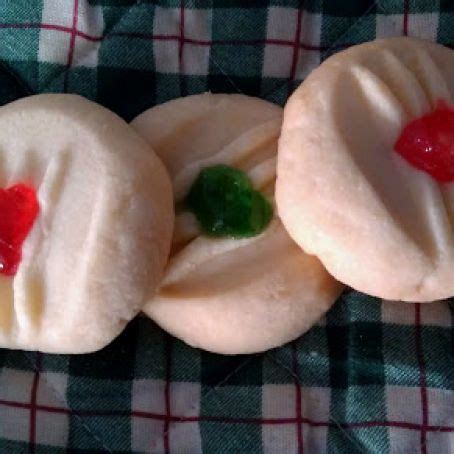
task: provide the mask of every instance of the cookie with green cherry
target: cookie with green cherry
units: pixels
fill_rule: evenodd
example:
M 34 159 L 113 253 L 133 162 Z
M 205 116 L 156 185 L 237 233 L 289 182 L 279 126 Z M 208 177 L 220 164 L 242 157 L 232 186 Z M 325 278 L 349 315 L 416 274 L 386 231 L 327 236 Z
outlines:
M 282 108 L 263 100 L 242 95 L 204 93 L 174 100 L 148 110 L 133 120 L 132 125 L 149 143 L 164 163 L 171 176 L 175 197 L 176 221 L 170 260 L 163 281 L 155 294 L 151 295 L 143 311 L 166 330 L 193 346 L 224 354 L 248 353 L 262 351 L 290 341 L 309 329 L 332 306 L 343 287 L 328 274 L 318 259 L 303 252 L 291 239 L 281 223 L 274 203 L 277 145 L 282 119 Z

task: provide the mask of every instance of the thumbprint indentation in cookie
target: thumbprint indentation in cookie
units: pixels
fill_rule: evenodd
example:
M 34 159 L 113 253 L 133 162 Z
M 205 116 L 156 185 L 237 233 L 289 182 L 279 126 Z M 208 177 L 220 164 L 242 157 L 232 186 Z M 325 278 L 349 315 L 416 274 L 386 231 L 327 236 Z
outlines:
M 269 223 L 273 214 L 273 210 L 269 201 L 259 192 L 255 190 L 246 174 L 240 170 L 224 165 L 215 165 L 202 170 L 194 182 L 186 199 L 186 207 L 194 213 L 202 228 L 205 233 L 212 236 L 229 236 L 235 238 L 249 237 L 257 235 L 263 231 Z
M 22 253 L 22 245 L 30 231 L 38 214 L 39 208 L 35 190 L 27 185 L 21 183 L 13 186 L 7 189 L 0 189 L 0 273 L 9 276 L 15 275 L 21 259 Z
M 403 130 L 395 145 L 395 150 L 411 164 L 418 169 L 426 172 L 440 182 L 447 182 L 454 181 L 454 109 L 443 101 L 438 101 L 436 109 L 425 115 L 410 122 Z

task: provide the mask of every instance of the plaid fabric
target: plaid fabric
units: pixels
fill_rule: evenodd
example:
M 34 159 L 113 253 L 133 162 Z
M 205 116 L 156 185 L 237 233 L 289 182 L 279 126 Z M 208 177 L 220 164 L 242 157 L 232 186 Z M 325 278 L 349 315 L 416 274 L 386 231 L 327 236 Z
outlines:
M 259 355 L 224 357 L 192 349 L 161 331 L 151 321 L 139 317 L 107 348 L 95 354 L 79 356 L 45 355 L 29 352 L 0 350 L 0 452 L 52 452 L 253 453 L 354 453 L 448 453 L 454 444 L 454 303 L 443 302 L 426 305 L 384 302 L 349 290 L 319 324 L 294 343 Z M 403 35 L 419 36 L 449 45 L 454 45 L 454 3 L 447 0 L 328 0 L 324 1 L 158 0 L 5 0 L 0 3 L 0 102 L 5 102 L 35 92 L 75 92 L 102 103 L 128 120 L 144 109 L 180 96 L 210 90 L 216 92 L 240 92 L 283 104 L 294 87 L 327 56 L 350 45 L 379 37 Z

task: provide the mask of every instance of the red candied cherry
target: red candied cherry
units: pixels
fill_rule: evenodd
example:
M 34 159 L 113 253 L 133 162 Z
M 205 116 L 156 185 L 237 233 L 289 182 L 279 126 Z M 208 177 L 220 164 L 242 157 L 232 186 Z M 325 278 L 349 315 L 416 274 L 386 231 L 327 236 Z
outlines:
M 24 184 L 16 184 L 7 189 L 0 189 L 0 273 L 9 276 L 14 276 L 16 272 L 20 262 L 22 254 L 22 245 L 29 233 L 39 212 L 39 207 L 35 190 Z
M 443 101 L 439 101 L 435 109 L 421 117 L 412 121 L 405 126 L 395 145 L 395 150 L 411 164 L 418 169 L 426 172 L 440 182 L 449 182 L 454 181 L 454 109 L 449 106 Z

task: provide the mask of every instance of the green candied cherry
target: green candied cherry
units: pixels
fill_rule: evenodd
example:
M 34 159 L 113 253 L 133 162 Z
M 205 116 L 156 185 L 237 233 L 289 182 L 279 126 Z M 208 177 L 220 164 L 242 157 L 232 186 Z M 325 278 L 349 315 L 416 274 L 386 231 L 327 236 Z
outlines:
M 251 237 L 261 233 L 269 223 L 273 214 L 272 204 L 259 192 L 253 188 L 250 180 L 243 171 L 224 165 L 216 165 L 202 169 L 194 182 L 185 201 L 186 206 L 196 217 L 204 233 L 211 236 L 229 236 L 235 238 Z

